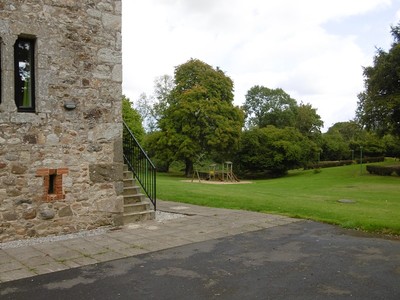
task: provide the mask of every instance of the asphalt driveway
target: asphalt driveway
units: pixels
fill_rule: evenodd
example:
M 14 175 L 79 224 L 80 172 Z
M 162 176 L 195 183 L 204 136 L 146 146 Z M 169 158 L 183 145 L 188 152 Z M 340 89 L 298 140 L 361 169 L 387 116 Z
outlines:
M 0 284 L 0 299 L 6 299 L 202 299 L 400 299 L 400 241 L 381 238 L 344 230 L 333 226 L 307 221 L 293 223 L 196 243 L 130 257 L 4 283 Z

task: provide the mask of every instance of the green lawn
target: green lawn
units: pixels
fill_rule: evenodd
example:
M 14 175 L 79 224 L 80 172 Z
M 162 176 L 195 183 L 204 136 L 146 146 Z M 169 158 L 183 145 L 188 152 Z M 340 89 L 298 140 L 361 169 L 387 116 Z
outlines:
M 184 178 L 171 174 L 159 173 L 157 180 L 157 198 L 167 200 L 207 206 L 239 209 L 278 214 L 336 224 L 348 228 L 354 228 L 372 232 L 391 234 L 400 234 L 400 177 L 396 176 L 385 177 L 368 174 L 363 165 L 363 171 L 360 176 L 360 165 L 347 166 L 322 169 L 321 173 L 316 173 L 312 170 L 304 171 L 293 171 L 287 176 L 283 178 L 264 180 L 254 180 L 249 184 L 225 185 L 218 185 L 184 182 Z M 341 199 L 352 200 L 356 203 L 339 203 Z

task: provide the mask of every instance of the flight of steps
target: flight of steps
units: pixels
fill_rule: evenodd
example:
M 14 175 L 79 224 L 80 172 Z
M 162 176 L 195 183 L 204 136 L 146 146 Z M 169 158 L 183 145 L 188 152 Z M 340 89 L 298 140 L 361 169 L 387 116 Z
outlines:
M 128 166 L 124 164 L 124 190 L 123 194 L 124 198 L 124 205 L 123 220 L 124 224 L 127 224 L 139 221 L 146 220 L 155 219 L 155 212 L 150 201 L 146 197 L 145 195 L 141 193 L 141 188 L 137 185 L 132 172 L 128 170 Z

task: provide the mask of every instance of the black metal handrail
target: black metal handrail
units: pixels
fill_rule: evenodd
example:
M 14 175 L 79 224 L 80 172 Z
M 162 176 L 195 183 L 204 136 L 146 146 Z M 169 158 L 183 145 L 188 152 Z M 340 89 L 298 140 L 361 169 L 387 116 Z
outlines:
M 124 126 L 123 131 L 123 154 L 125 163 L 127 164 L 130 171 L 132 171 L 135 177 L 140 184 L 143 190 L 153 204 L 155 211 L 156 209 L 156 169 L 154 165 L 133 134 L 124 121 L 123 123 Z

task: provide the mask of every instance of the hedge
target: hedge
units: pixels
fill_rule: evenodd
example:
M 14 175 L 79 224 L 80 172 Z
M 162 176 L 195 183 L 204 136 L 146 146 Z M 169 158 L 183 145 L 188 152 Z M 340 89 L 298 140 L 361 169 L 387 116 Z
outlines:
M 334 167 L 348 165 L 354 164 L 352 160 L 342 160 L 340 161 L 322 161 L 318 163 L 314 164 L 310 164 L 305 167 L 305 169 L 310 169 L 325 168 Z
M 383 176 L 389 176 L 395 173 L 399 176 L 400 176 L 400 166 L 387 166 L 371 165 L 367 165 L 366 168 L 369 173 L 372 174 Z
M 356 159 L 353 161 L 354 160 L 349 160 L 329 161 L 320 161 L 319 163 L 309 164 L 304 167 L 304 169 L 309 169 L 324 168 L 335 167 L 339 166 L 350 165 L 354 163 L 360 164 L 360 159 Z M 363 157 L 362 162 L 362 163 L 366 163 L 383 162 L 385 158 L 384 156 L 379 156 L 381 157 Z
M 383 162 L 385 158 L 384 156 L 379 156 L 381 157 L 363 157 L 362 159 L 362 163 L 370 163 L 379 162 Z M 361 163 L 359 158 L 355 160 L 357 164 Z

